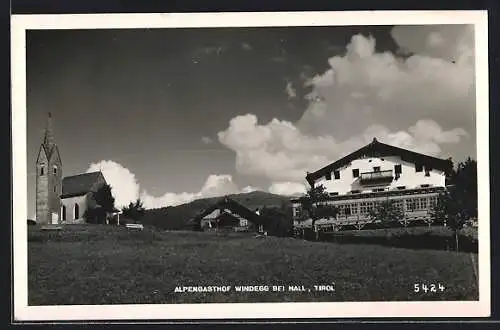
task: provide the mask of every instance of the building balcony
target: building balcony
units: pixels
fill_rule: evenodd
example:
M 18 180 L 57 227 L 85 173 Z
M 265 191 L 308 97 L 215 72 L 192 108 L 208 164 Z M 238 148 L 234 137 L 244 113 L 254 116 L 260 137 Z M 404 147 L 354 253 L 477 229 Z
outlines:
M 385 170 L 383 171 L 377 171 L 360 173 L 359 179 L 361 184 L 373 184 L 390 182 L 394 179 L 392 170 Z

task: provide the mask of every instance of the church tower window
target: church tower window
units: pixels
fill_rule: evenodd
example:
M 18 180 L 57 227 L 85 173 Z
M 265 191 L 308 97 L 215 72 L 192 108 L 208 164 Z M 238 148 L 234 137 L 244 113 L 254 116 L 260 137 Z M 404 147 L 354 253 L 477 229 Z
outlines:
M 40 169 L 40 175 L 43 176 L 44 174 L 44 169 L 43 165 Z
M 74 209 L 74 219 L 79 219 L 79 205 L 76 203 L 75 202 Z
M 54 166 L 53 169 L 53 174 L 57 174 L 57 166 Z

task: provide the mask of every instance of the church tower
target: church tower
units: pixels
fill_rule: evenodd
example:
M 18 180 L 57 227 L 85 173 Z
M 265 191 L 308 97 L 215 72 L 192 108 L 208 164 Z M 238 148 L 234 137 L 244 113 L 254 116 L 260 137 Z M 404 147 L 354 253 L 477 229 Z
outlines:
M 51 113 L 48 113 L 44 137 L 42 144 L 40 146 L 36 162 L 36 220 L 38 224 L 56 224 L 61 222 L 61 201 L 60 197 L 62 193 L 62 163 L 57 145 L 54 136 Z

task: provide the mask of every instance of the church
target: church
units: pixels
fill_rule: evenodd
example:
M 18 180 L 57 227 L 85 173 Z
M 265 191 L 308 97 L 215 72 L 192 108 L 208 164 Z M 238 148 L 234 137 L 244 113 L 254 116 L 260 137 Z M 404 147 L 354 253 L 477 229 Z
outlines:
M 84 215 L 86 210 L 89 208 L 98 206 L 92 196 L 101 187 L 106 184 L 105 176 L 100 171 L 63 177 L 63 168 L 61 156 L 55 140 L 51 113 L 48 113 L 43 142 L 42 140 L 36 161 L 36 224 L 74 224 L 85 223 Z

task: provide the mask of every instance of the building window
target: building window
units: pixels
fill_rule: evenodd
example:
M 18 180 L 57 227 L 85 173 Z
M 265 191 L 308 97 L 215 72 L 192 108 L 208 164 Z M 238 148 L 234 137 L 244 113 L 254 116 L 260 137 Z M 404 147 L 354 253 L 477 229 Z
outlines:
M 421 187 L 423 188 L 430 187 L 430 185 L 428 184 L 422 184 Z
M 329 195 L 332 196 L 336 196 L 340 194 L 337 192 L 330 192 Z
M 340 179 L 340 173 L 337 169 L 335 172 L 334 170 L 334 177 L 336 180 Z
M 326 180 L 329 181 L 331 180 L 331 172 L 330 172 L 326 174 L 325 177 Z
M 361 192 L 358 190 L 353 190 L 352 189 L 351 194 L 358 194 Z
M 394 207 L 402 211 L 403 211 L 403 200 L 399 199 L 399 201 L 397 198 L 396 200 L 392 200 L 393 202 Z
M 43 176 L 44 174 L 44 169 L 43 165 L 40 169 L 40 175 Z
M 437 198 L 436 196 L 432 196 L 430 197 L 429 198 L 429 207 L 431 208 L 435 207 L 435 206 L 437 203 Z
M 374 167 L 373 166 L 373 171 L 376 172 L 380 172 L 380 167 L 378 166 Z
M 397 188 L 398 190 L 402 190 L 406 189 L 406 186 L 398 186 Z
M 425 170 L 425 176 L 429 177 L 430 175 L 431 168 L 426 167 Z
M 378 189 L 373 189 L 373 192 L 382 192 L 386 190 L 383 188 L 376 188 Z
M 66 221 L 66 206 L 63 205 L 62 208 L 62 212 L 61 210 L 62 216 L 62 220 L 65 221 Z
M 406 207 L 407 211 L 413 212 L 414 210 L 415 212 L 416 206 L 416 200 L 414 199 L 407 199 L 406 202 Z
M 427 208 L 427 198 L 420 198 L 420 202 L 419 206 L 420 210 L 426 210 Z
M 357 203 L 353 203 L 352 205 L 351 203 L 351 214 L 358 214 L 358 205 Z
M 354 169 L 352 170 L 353 176 L 354 178 L 359 177 L 359 169 Z
M 396 175 L 401 174 L 402 172 L 402 167 L 399 163 L 398 165 L 395 165 L 394 170 Z
M 423 170 L 423 165 L 421 164 L 415 164 L 415 168 L 416 172 L 422 172 Z
M 53 169 L 53 174 L 57 174 L 57 168 L 55 165 Z
M 56 186 L 54 186 L 53 189 L 54 192 L 56 192 Z
M 298 207 L 294 207 L 293 210 L 294 214 L 294 218 L 301 218 L 302 216 L 302 210 L 300 206 L 296 206 Z
M 79 219 L 79 205 L 76 203 L 75 202 L 74 209 L 74 219 Z

